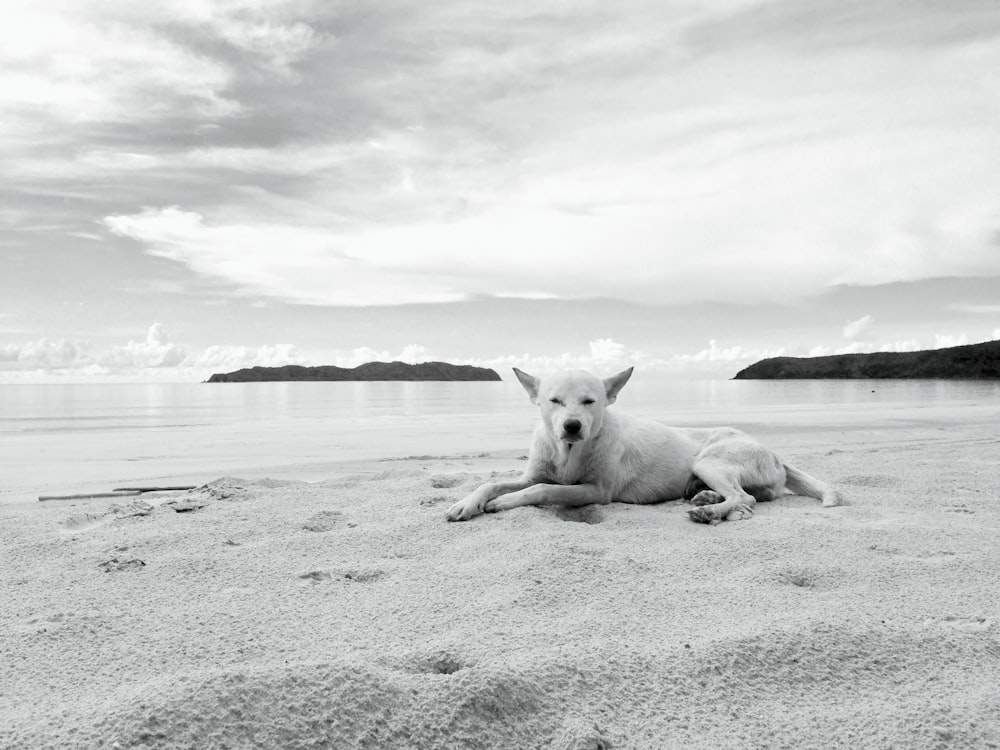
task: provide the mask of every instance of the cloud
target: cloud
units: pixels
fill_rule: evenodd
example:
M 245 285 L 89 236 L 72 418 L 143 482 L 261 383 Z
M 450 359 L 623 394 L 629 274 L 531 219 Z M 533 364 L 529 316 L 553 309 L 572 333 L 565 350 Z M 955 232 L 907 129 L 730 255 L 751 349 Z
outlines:
M 226 118 L 243 113 L 243 107 L 232 97 L 234 84 L 248 72 L 286 78 L 323 36 L 308 24 L 290 17 L 301 10 L 296 2 L 219 2 L 200 0 L 140 8 L 127 3 L 28 1 L 12 0 L 0 24 L 0 93 L 8 112 L 45 121 L 82 122 L 139 122 L 165 118 Z
M 72 123 L 141 121 L 171 115 L 229 116 L 239 111 L 239 105 L 222 95 L 232 76 L 224 65 L 175 43 L 144 24 L 103 15 L 96 4 L 15 3 L 17 11 L 5 14 L 0 39 L 0 93 L 7 111 L 21 127 L 24 134 L 30 134 L 31 117 L 44 122 L 53 120 Z
M 339 352 L 334 355 L 332 364 L 341 367 L 352 368 L 370 361 L 392 361 L 393 358 L 388 351 L 379 351 L 369 347 L 359 347 L 347 352 Z
M 484 26 L 482 7 L 446 2 L 414 10 L 380 14 L 364 8 L 326 10 L 196 4 L 153 21 L 197 24 L 216 43 L 273 63 L 272 68 L 324 71 L 323 80 L 304 78 L 292 97 L 268 87 L 267 122 L 249 110 L 245 129 L 273 135 L 142 153 L 115 147 L 85 151 L 75 165 L 153 175 L 168 173 L 200 188 L 187 205 L 110 213 L 104 225 L 155 254 L 258 294 L 294 301 L 328 305 L 450 300 L 485 294 L 561 297 L 615 296 L 645 301 L 746 298 L 746 290 L 766 287 L 780 267 L 786 295 L 809 295 L 836 283 L 866 283 L 1000 271 L 1000 258 L 991 250 L 1000 215 L 1000 177 L 989 167 L 1000 155 L 989 127 L 988 95 L 1000 85 L 982 72 L 1000 64 L 1000 47 L 984 43 L 973 50 L 935 36 L 940 15 L 927 9 L 906 19 L 927 51 L 893 46 L 891 55 L 870 53 L 899 10 L 884 4 L 836 23 L 843 46 L 824 44 L 822 54 L 804 54 L 800 38 L 812 30 L 790 4 L 735 3 L 693 13 L 669 3 L 617 17 L 593 2 L 540 14 L 519 2 L 491 12 Z M 720 44 L 736 33 L 736 17 L 776 42 L 761 48 L 742 35 L 737 44 Z M 979 11 L 956 9 L 952 29 L 983 28 Z M 254 90 L 231 84 L 218 89 L 253 104 Z M 327 137 L 301 137 L 311 124 L 322 123 Z M 981 91 L 951 85 L 972 75 Z M 282 265 L 273 258 L 278 243 L 292 256 Z M 219 168 L 234 172 L 231 180 L 216 180 Z
M 349 305 L 444 301 L 491 293 L 535 298 L 609 296 L 643 301 L 754 300 L 754 290 L 773 287 L 774 269 L 781 268 L 784 295 L 810 295 L 837 283 L 865 284 L 946 275 L 1000 273 L 994 242 L 1000 213 L 999 147 L 990 126 L 1000 82 L 987 72 L 1000 66 L 994 15 L 980 3 L 948 10 L 948 34 L 941 34 L 941 12 L 925 4 L 904 17 L 892 3 L 876 2 L 845 16 L 824 5 L 805 13 L 792 3 L 642 4 L 616 15 L 604 3 L 492 5 L 453 1 L 382 9 L 366 4 L 195 0 L 151 7 L 85 1 L 22 3 L 0 24 L 0 92 L 21 136 L 0 142 L 0 168 L 50 195 L 76 191 L 100 177 L 105 228 L 145 250 L 248 293 L 308 304 Z M 817 27 L 803 21 L 814 14 L 837 21 Z
M 413 364 L 430 361 L 432 360 L 426 348 L 421 345 L 411 344 L 404 348 L 398 357 L 399 361 Z
M 175 206 L 161 209 L 146 208 L 141 214 L 108 216 L 102 221 L 112 233 L 142 242 L 149 254 L 185 264 L 198 273 L 231 282 L 246 290 L 301 303 L 341 305 L 402 304 L 410 302 L 454 301 L 464 297 L 448 285 L 447 279 L 416 274 L 417 278 L 382 264 L 346 253 L 340 246 L 340 237 L 328 231 L 279 224 L 263 225 L 250 223 L 217 227 L 206 225 L 201 215 Z
M 607 374 L 632 366 L 642 371 L 701 376 L 714 376 L 722 372 L 730 373 L 735 365 L 784 354 L 784 350 L 764 350 L 744 349 L 739 346 L 723 348 L 713 339 L 708 348 L 695 353 L 662 358 L 648 355 L 609 338 L 590 340 L 585 350 L 546 355 L 528 352 L 487 357 L 440 358 L 453 363 L 492 368 L 507 379 L 513 366 L 537 375 L 563 370 L 583 369 L 599 375 Z M 367 361 L 394 359 L 403 359 L 402 355 L 391 356 L 389 352 L 364 347 L 355 350 L 348 355 L 336 355 L 336 365 L 352 367 Z
M 1000 13 L 991 3 L 851 3 L 848 14 L 831 2 L 815 4 L 737 0 L 714 3 L 638 3 L 619 13 L 597 0 L 551 3 L 440 0 L 434 3 L 316 3 L 309 0 L 189 0 L 151 5 L 100 0 L 13 0 L 0 9 L 0 165 L 12 192 L 0 220 L 17 233 L 29 275 L 40 262 L 69 276 L 77 266 L 52 262 L 60 252 L 86 262 L 106 287 L 73 291 L 92 313 L 86 334 L 55 322 L 52 339 L 99 336 L 98 309 L 128 320 L 138 279 L 150 290 L 180 290 L 175 299 L 148 297 L 172 327 L 188 319 L 171 305 L 238 294 L 314 326 L 319 317 L 274 302 L 356 306 L 451 301 L 494 295 L 540 299 L 600 297 L 654 304 L 689 303 L 705 318 L 672 341 L 604 321 L 564 344 L 558 326 L 516 345 L 537 363 L 602 368 L 635 361 L 663 368 L 722 368 L 779 348 L 794 349 L 772 327 L 743 338 L 752 314 L 724 329 L 705 323 L 741 304 L 762 308 L 831 287 L 934 277 L 999 274 L 1000 178 L 994 107 L 1000 93 Z M 835 305 L 832 330 L 809 343 L 884 346 L 916 334 L 916 325 L 886 328 L 912 304 L 940 330 L 976 330 L 942 307 L 963 301 L 971 313 L 994 313 L 990 292 L 951 296 L 907 300 L 890 314 L 882 304 Z M 250 332 L 235 338 L 198 338 L 220 348 L 210 354 L 178 339 L 186 364 L 214 358 L 218 368 L 313 354 L 306 331 L 296 354 Z M 355 331 L 341 346 L 370 345 L 382 358 L 447 356 L 442 337 L 399 328 L 390 335 Z M 78 362 L 156 363 L 164 347 L 139 338 L 132 346 L 118 338 Z M 504 337 L 460 346 L 464 355 L 514 350 Z M 49 319 L 35 313 L 32 289 L 14 301 L 21 321 Z M 18 337 L 38 338 L 34 321 Z M 843 340 L 838 322 L 858 327 Z M 815 306 L 799 330 L 821 316 Z
M 996 304 L 963 304 L 952 304 L 948 308 L 962 312 L 968 312 L 976 314 L 982 314 L 995 315 L 1000 314 L 1000 305 Z
M 652 358 L 639 351 L 630 348 L 609 338 L 591 340 L 583 351 L 568 351 L 552 355 L 541 355 L 528 352 L 483 358 L 462 358 L 447 360 L 459 364 L 466 364 L 494 369 L 506 379 L 509 375 L 513 366 L 537 375 L 563 370 L 580 369 L 603 375 L 634 365 L 642 369 L 662 369 L 672 365 L 663 360 Z
M 874 344 L 867 342 L 852 342 L 851 344 L 834 349 L 834 354 L 848 354 L 871 353 L 877 350 Z
M 844 346 L 832 347 L 820 345 L 812 348 L 807 356 L 812 357 L 849 354 L 863 354 L 879 352 L 907 352 L 920 351 L 926 348 L 916 339 L 908 339 L 891 342 L 874 343 L 856 341 Z
M 61 369 L 84 365 L 89 363 L 89 342 L 75 342 L 64 339 L 51 339 L 44 337 L 24 344 L 17 348 L 17 365 L 23 368 Z M 11 361 L 10 356 L 12 348 L 8 346 L 6 361 Z
M 874 318 L 870 315 L 866 315 L 861 318 L 847 323 L 844 328 L 843 332 L 844 338 L 856 339 L 870 331 L 874 324 Z
M 97 364 L 110 369 L 174 367 L 182 363 L 187 357 L 185 350 L 169 342 L 169 336 L 161 323 L 154 323 L 149 327 L 145 340 L 140 342 L 130 341 L 124 345 L 115 346 L 97 358 Z
M 888 352 L 906 352 L 919 351 L 922 347 L 916 339 L 908 339 L 910 340 L 899 341 L 880 345 L 878 350 Z
M 596 362 L 621 361 L 627 356 L 625 346 L 610 339 L 600 339 L 590 342 L 590 354 L 592 359 Z
M 163 323 L 152 323 L 143 340 L 113 345 L 102 351 L 95 351 L 91 343 L 44 338 L 22 344 L 7 344 L 0 348 L 0 368 L 8 375 L 20 373 L 34 374 L 58 371 L 63 378 L 70 373 L 84 379 L 113 378 L 127 376 L 185 381 L 202 378 L 211 371 L 227 371 L 256 366 L 277 366 L 309 363 L 295 346 L 287 344 L 253 346 L 227 345 L 213 345 L 196 352 L 173 343 Z
M 383 362 L 398 361 L 414 364 L 438 359 L 430 354 L 427 348 L 419 344 L 408 344 L 401 350 L 394 354 L 388 350 L 378 350 L 368 346 L 358 347 L 348 351 L 338 351 L 333 353 L 329 361 L 325 361 L 321 364 L 333 364 L 340 367 L 353 368 L 368 362 L 379 361 Z M 448 360 L 458 364 L 458 360 Z
M 288 344 L 255 346 L 254 347 L 241 345 L 211 345 L 199 353 L 187 356 L 183 362 L 185 366 L 196 369 L 211 369 L 215 372 L 227 372 L 250 367 L 274 367 L 288 365 L 309 364 L 301 354 L 296 346 Z
M 609 296 L 645 302 L 746 299 L 746 289 L 767 287 L 780 266 L 786 296 L 808 296 L 835 284 L 871 284 L 938 276 L 1000 273 L 1000 256 L 990 250 L 1000 211 L 1000 198 L 975 215 L 958 216 L 963 201 L 982 205 L 982 195 L 1000 187 L 979 178 L 941 174 L 946 166 L 927 166 L 938 174 L 929 183 L 886 184 L 900 170 L 886 164 L 875 180 L 840 166 L 857 162 L 837 144 L 826 156 L 769 146 L 758 151 L 748 143 L 736 184 L 714 172 L 734 169 L 727 158 L 721 165 L 671 165 L 671 152 L 624 154 L 619 164 L 579 163 L 578 154 L 537 168 L 514 185 L 498 187 L 490 164 L 459 174 L 439 174 L 435 165 L 401 166 L 395 157 L 370 153 L 346 158 L 337 170 L 354 189 L 349 196 L 320 177 L 317 189 L 337 198 L 340 216 L 328 216 L 322 206 L 331 199 L 307 191 L 296 204 L 225 208 L 211 213 L 174 206 L 106 216 L 104 223 L 113 233 L 132 238 L 151 255 L 170 258 L 200 274 L 225 280 L 255 293 L 291 301 L 331 305 L 356 305 L 451 301 L 479 295 L 577 298 Z M 926 207 L 919 210 L 894 205 L 871 211 L 884 195 L 895 195 L 900 203 Z M 267 157 L 291 170 L 300 163 L 276 150 Z M 783 180 L 758 183 L 754 176 L 784 174 Z M 932 185 L 919 196 L 911 184 Z M 805 173 L 813 176 L 809 184 L 796 184 Z M 823 158 L 823 166 L 809 166 L 813 158 Z M 882 146 L 870 143 L 871 152 L 882 153 Z M 845 206 L 844 194 L 857 197 Z
M 679 362 L 686 363 L 731 363 L 751 361 L 756 361 L 761 359 L 782 356 L 786 353 L 784 348 L 769 351 L 756 349 L 748 350 L 739 345 L 735 345 L 731 347 L 720 347 L 717 341 L 712 339 L 707 348 L 693 354 L 678 355 L 674 359 Z
M 651 356 L 610 339 L 599 339 L 589 342 L 587 353 L 567 352 L 557 355 L 543 356 L 526 353 L 486 359 L 468 360 L 462 363 L 491 367 L 505 374 L 514 366 L 536 374 L 566 369 L 585 369 L 601 375 L 633 364 L 638 370 L 693 377 L 716 377 L 722 374 L 730 376 L 743 366 L 762 359 L 785 355 L 785 348 L 773 349 L 745 348 L 739 345 L 724 348 L 715 340 L 711 340 L 708 347 L 693 353 L 674 355 L 667 358 Z
M 215 24 L 218 35 L 227 42 L 251 55 L 255 63 L 271 72 L 287 76 L 293 73 L 292 67 L 305 57 L 308 52 L 320 41 L 321 35 L 307 23 L 295 22 L 282 24 L 260 19 L 249 21 L 244 18 L 234 17 L 215 17 Z M 264 8 L 258 5 L 258 9 Z
M 958 335 L 949 335 L 935 334 L 935 342 L 932 348 L 936 349 L 968 345 L 968 336 L 964 332 Z

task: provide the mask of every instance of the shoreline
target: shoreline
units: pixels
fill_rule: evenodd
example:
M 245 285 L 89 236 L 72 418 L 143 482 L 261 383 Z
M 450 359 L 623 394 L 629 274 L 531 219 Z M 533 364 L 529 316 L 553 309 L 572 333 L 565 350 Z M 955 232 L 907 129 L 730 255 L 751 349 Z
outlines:
M 318 484 L 337 481 L 349 476 L 371 475 L 390 471 L 396 466 L 407 465 L 432 474 L 509 472 L 523 463 L 527 453 L 527 449 L 501 449 L 476 453 L 443 455 L 393 455 L 362 459 L 356 458 L 313 463 L 286 463 L 273 466 L 238 470 L 225 476 L 236 476 L 249 482 L 260 481 L 300 482 L 304 484 Z M 75 498 L 71 495 L 90 493 L 112 493 L 114 484 L 170 486 L 189 485 L 197 489 L 223 478 L 218 476 L 206 481 L 207 471 L 151 476 L 145 474 L 116 483 L 94 480 L 78 483 L 75 490 L 63 488 L 65 499 L 44 495 L 48 498 L 42 502 L 37 496 L 26 494 L 0 502 L 0 507 L 28 505 L 41 502 L 52 504 L 103 500 L 113 502 L 120 499 L 128 500 L 130 496 L 91 498 Z M 168 494 L 154 491 L 141 496 Z M 59 487 L 70 487 L 64 483 Z
M 382 459 L 432 453 L 443 457 L 526 450 L 537 414 L 519 390 L 501 405 L 491 402 L 489 413 L 336 415 L 343 403 L 326 404 L 320 413 L 310 414 L 306 402 L 287 403 L 262 411 L 258 404 L 244 420 L 236 417 L 245 407 L 230 403 L 231 411 L 188 424 L 131 422 L 96 430 L 90 420 L 87 429 L 28 430 L 0 432 L 0 451 L 5 457 L 4 481 L 0 489 L 0 505 L 37 501 L 37 496 L 105 491 L 128 484 L 203 484 L 223 475 L 319 481 L 343 473 L 344 468 Z M 926 400 L 920 397 L 925 391 L 896 383 L 901 390 L 855 391 L 844 401 L 819 402 L 812 391 L 786 402 L 783 390 L 773 402 L 750 403 L 696 389 L 697 403 L 668 402 L 649 398 L 652 392 L 639 390 L 620 407 L 677 426 L 735 426 L 759 437 L 779 453 L 826 439 L 833 445 L 848 436 L 891 441 L 900 429 L 918 428 L 935 421 L 950 422 L 960 413 L 965 424 L 1000 423 L 1000 393 L 991 388 L 945 401 L 934 387 Z

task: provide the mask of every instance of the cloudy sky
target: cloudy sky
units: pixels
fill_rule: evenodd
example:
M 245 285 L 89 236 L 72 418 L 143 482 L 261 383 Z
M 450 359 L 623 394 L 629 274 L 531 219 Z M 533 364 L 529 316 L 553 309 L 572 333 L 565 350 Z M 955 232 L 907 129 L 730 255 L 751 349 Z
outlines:
M 373 359 L 438 359 L 499 367 L 583 366 L 601 371 L 632 363 L 676 377 L 728 377 L 762 356 L 928 348 L 1000 338 L 1000 10 L 997 0 L 816 0 L 434 1 L 186 0 L 157 4 L 110 0 L 5 0 L 0 15 L 0 380 L 201 380 L 211 373 L 256 364 L 354 364 Z

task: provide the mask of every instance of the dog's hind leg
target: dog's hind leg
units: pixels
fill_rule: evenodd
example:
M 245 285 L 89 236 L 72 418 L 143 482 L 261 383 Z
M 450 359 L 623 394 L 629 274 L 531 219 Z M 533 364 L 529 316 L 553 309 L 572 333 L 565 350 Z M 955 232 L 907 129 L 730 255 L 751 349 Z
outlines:
M 786 463 L 785 466 L 787 491 L 793 494 L 817 498 L 821 500 L 824 507 L 833 507 L 845 503 L 841 493 L 826 483 Z
M 689 516 L 695 521 L 709 523 L 725 520 L 743 520 L 752 517 L 757 499 L 769 499 L 781 493 L 785 480 L 785 470 L 780 460 L 766 448 L 744 435 L 731 431 L 722 430 L 717 437 L 710 439 L 692 462 L 692 473 L 712 491 L 721 496 L 721 502 L 700 506 L 689 511 Z
M 699 480 L 699 484 L 704 488 L 691 493 L 685 493 L 684 500 L 689 503 L 695 506 L 702 506 L 716 504 L 722 502 L 724 499 L 720 493 L 710 489 Z M 767 486 L 765 487 L 743 487 L 743 490 L 753 497 L 758 502 L 768 502 L 773 500 L 780 495 L 773 487 Z
M 696 522 L 709 523 L 725 520 L 744 520 L 752 517 L 757 500 L 740 486 L 739 468 L 729 463 L 709 458 L 695 461 L 693 468 L 695 473 L 710 489 L 699 492 L 691 501 L 710 503 L 696 507 L 689 511 L 689 517 Z M 722 501 L 711 502 L 717 498 Z
M 699 507 L 721 503 L 724 499 L 722 495 L 710 489 L 706 489 L 696 493 L 694 496 L 685 500 L 694 506 Z
M 688 481 L 684 491 L 683 500 L 688 503 L 697 506 L 711 505 L 723 502 L 724 498 L 721 494 L 713 490 L 701 479 L 696 475 L 692 474 Z M 747 486 L 743 485 L 742 489 L 752 496 L 758 502 L 766 502 L 772 500 L 779 495 L 774 488 L 769 486 L 759 487 Z

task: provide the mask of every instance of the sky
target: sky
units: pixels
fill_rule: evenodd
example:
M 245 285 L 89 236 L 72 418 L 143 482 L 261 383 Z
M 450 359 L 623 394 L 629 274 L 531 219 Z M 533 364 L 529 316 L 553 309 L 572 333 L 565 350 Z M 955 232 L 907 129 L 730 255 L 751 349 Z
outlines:
M 622 0 L 435 1 L 187 0 L 158 4 L 108 0 L 4 0 L 0 16 L 0 382 L 196 381 L 245 366 L 290 364 L 353 366 L 369 360 L 442 361 L 541 371 L 576 366 L 602 373 L 632 365 L 664 378 L 727 378 L 762 357 L 935 348 L 1000 338 L 1000 10 L 997 0 Z

